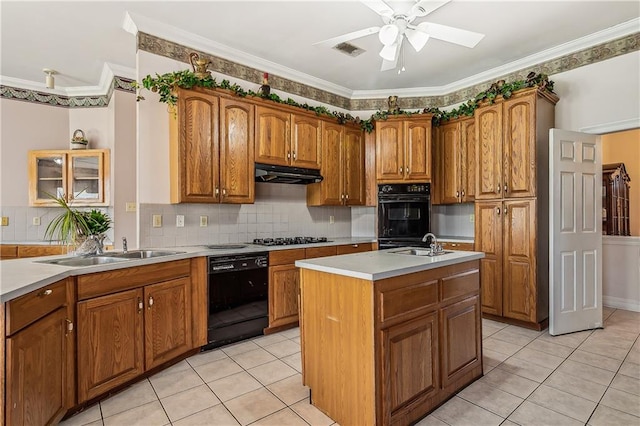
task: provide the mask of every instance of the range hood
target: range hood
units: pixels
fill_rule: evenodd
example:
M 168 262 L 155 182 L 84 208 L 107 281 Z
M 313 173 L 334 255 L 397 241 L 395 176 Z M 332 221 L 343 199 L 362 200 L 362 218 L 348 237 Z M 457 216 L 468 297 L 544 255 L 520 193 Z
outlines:
M 297 184 L 303 185 L 321 182 L 323 178 L 320 174 L 319 170 L 293 167 L 270 165 L 257 163 L 255 165 L 255 181 L 258 182 Z

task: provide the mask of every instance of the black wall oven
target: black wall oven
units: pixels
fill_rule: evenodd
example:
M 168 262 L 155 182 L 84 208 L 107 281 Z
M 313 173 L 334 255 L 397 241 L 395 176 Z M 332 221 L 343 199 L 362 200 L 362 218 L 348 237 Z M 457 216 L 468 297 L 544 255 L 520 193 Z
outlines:
M 201 349 L 206 350 L 262 334 L 264 328 L 268 327 L 268 252 L 263 252 L 223 256 L 209 257 L 208 294 L 208 344 Z
M 409 246 L 427 246 L 422 241 L 423 236 L 430 231 L 430 215 L 431 211 L 430 196 L 430 183 L 421 183 L 419 184 L 386 184 L 378 186 L 378 241 L 380 249 Z

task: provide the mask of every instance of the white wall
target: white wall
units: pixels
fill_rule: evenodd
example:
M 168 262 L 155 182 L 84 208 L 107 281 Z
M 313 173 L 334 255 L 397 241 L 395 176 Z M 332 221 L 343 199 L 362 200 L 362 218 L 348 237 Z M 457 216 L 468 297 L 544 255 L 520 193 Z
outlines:
M 555 83 L 555 91 L 561 99 L 556 106 L 556 128 L 567 130 L 577 131 L 589 127 L 630 120 L 640 121 L 640 50 L 631 53 L 555 75 L 549 76 Z
M 603 245 L 602 249 L 603 255 L 603 304 L 612 307 L 640 312 L 640 237 L 603 236 Z

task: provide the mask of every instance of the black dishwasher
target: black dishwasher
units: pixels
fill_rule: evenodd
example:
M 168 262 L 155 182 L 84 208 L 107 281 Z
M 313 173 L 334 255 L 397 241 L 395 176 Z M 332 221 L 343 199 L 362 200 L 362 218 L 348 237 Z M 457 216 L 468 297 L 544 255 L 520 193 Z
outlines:
M 224 256 L 212 256 L 208 258 L 208 344 L 201 349 L 207 350 L 251 337 L 263 334 L 263 329 L 268 326 L 268 252 L 263 252 Z

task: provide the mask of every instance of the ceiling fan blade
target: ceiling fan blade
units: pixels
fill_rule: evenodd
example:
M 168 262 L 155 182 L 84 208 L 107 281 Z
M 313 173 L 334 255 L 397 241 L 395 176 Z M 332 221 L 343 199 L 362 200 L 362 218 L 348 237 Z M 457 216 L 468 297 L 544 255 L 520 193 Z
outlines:
M 380 27 L 375 26 L 345 34 L 322 41 L 312 44 L 317 45 L 329 47 L 332 47 L 340 43 L 356 39 L 369 35 L 377 33 L 380 29 Z
M 431 37 L 437 39 L 471 48 L 475 47 L 484 37 L 484 34 L 482 34 L 453 27 L 426 22 L 422 22 L 414 28 L 425 33 Z
M 394 10 L 386 3 L 382 0 L 361 0 L 361 2 L 379 15 L 385 17 L 390 17 L 394 15 Z
M 415 17 L 422 17 L 426 16 L 451 1 L 452 0 L 419 0 L 412 7 L 410 14 L 410 16 Z

